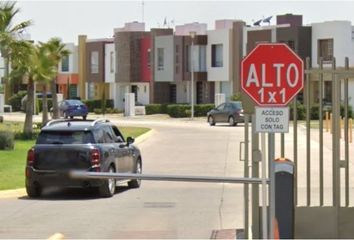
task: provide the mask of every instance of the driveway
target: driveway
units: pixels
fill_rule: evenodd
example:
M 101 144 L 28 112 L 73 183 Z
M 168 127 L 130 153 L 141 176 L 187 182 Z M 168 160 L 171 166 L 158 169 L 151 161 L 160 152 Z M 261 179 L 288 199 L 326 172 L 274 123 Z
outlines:
M 43 198 L 36 200 L 30 200 L 25 197 L 0 199 L 0 238 L 46 238 L 57 232 L 61 233 L 67 238 L 204 238 L 210 238 L 213 230 L 243 228 L 243 189 L 242 185 L 203 183 L 160 182 L 143 181 L 141 189 L 129 190 L 125 187 L 120 187 L 114 197 L 107 199 L 96 198 L 92 192 L 82 191 L 48 191 Z M 120 118 L 110 119 L 119 125 L 145 126 L 153 129 L 149 137 L 137 144 L 142 151 L 144 172 L 151 174 L 155 173 L 162 174 L 217 176 L 230 176 L 239 177 L 243 176 L 243 163 L 238 160 L 239 142 L 243 140 L 244 126 L 235 127 L 221 126 L 209 127 L 204 120 L 168 120 L 140 118 L 131 118 L 127 120 Z

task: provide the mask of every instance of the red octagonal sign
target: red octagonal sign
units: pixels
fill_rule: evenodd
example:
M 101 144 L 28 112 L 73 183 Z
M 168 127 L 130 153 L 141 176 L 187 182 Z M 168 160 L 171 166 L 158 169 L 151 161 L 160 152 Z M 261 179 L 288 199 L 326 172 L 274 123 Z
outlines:
M 304 83 L 303 74 L 303 60 L 285 44 L 278 43 L 278 44 L 258 44 L 253 51 L 245 57 L 241 63 L 241 86 L 244 92 L 248 94 L 259 106 L 285 106 L 292 100 L 303 87 Z

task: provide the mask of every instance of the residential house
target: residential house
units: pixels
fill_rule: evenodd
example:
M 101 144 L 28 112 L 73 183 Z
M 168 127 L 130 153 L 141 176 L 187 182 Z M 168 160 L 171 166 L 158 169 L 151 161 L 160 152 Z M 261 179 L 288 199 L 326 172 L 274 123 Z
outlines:
M 65 49 L 71 52 L 69 55 L 62 58 L 59 64 L 58 69 L 58 74 L 56 80 L 57 88 L 57 92 L 63 94 L 63 99 L 68 99 L 79 96 L 78 86 L 79 84 L 78 61 L 78 47 L 73 43 L 65 43 Z
M 345 57 L 349 57 L 349 66 L 353 66 L 354 60 L 354 28 L 350 21 L 328 21 L 324 22 L 311 24 L 312 28 L 312 46 L 311 63 L 312 67 L 317 68 L 319 64 L 320 57 L 323 60 L 324 68 L 331 68 L 331 62 L 334 57 L 336 60 L 336 68 L 343 68 L 345 65 Z M 332 87 L 331 76 L 324 75 L 324 86 L 322 98 L 328 101 L 332 101 Z M 349 104 L 354 108 L 354 78 L 349 78 L 348 86 L 349 85 L 348 93 L 349 91 Z M 310 78 L 316 82 L 311 86 L 315 89 L 313 102 L 319 100 L 318 74 L 313 74 Z M 345 81 L 341 81 L 342 89 L 341 99 L 344 100 L 343 86 Z M 338 78 L 342 80 L 344 78 Z

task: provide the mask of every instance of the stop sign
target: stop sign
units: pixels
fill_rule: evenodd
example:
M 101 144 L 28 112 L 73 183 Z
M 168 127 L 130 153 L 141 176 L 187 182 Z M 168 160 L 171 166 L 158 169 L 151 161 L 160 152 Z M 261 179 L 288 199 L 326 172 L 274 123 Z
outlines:
M 303 76 L 303 61 L 285 44 L 280 43 L 270 44 L 259 44 L 241 61 L 241 87 L 245 93 L 246 93 L 260 106 L 285 106 L 290 102 L 303 87 L 304 83 Z

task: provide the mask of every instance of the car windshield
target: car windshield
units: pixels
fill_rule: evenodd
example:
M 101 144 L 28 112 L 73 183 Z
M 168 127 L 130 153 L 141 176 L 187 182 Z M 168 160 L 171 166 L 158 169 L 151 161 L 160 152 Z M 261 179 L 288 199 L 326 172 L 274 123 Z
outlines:
M 70 105 L 83 105 L 83 103 L 79 100 L 67 100 L 67 103 Z
M 87 131 L 42 131 L 39 135 L 39 136 L 36 143 L 39 144 L 83 144 L 94 143 L 93 136 L 92 138 L 92 133 Z

